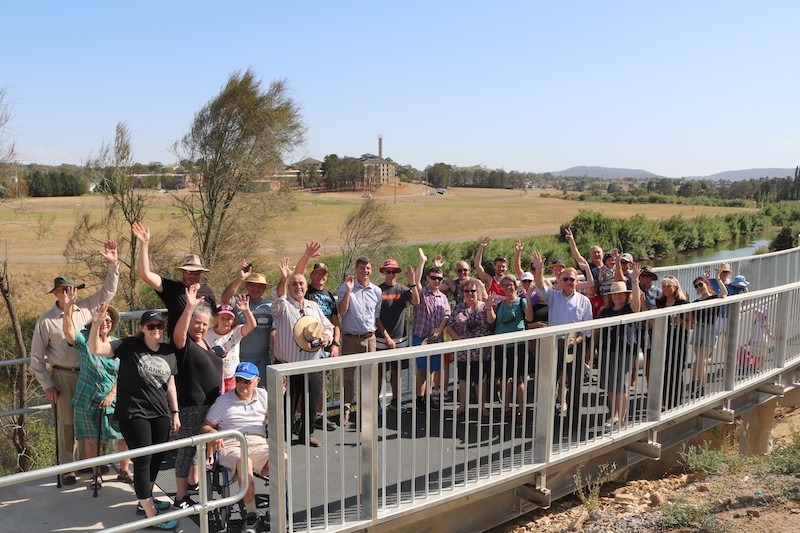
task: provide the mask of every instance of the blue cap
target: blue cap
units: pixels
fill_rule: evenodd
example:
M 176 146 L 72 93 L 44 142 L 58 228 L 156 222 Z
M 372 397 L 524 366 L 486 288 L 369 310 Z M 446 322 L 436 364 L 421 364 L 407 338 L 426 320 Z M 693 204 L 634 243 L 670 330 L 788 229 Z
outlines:
M 732 286 L 737 287 L 748 287 L 750 284 L 743 275 L 738 275 L 733 278 L 733 280 L 731 283 Z
M 248 362 L 244 362 L 237 365 L 234 377 L 241 377 L 249 381 L 256 377 L 260 376 L 258 368 L 252 363 Z

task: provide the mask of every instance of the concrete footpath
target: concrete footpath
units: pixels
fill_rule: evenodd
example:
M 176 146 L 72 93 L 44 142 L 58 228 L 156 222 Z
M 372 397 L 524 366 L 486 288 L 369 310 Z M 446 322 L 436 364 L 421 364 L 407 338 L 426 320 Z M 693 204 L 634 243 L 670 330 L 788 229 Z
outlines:
M 0 489 L 0 531 L 6 532 L 21 531 L 36 533 L 79 531 L 97 531 L 131 522 L 142 517 L 135 512 L 137 502 L 132 485 L 116 481 L 116 473 L 112 470 L 104 479 L 103 489 L 98 490 L 98 498 L 93 498 L 93 491 L 89 490 L 90 474 L 82 474 L 75 485 L 57 488 L 55 478 L 49 478 Z M 182 518 L 178 529 L 188 533 L 199 532 L 199 528 L 191 518 Z M 169 499 L 156 486 L 155 497 Z

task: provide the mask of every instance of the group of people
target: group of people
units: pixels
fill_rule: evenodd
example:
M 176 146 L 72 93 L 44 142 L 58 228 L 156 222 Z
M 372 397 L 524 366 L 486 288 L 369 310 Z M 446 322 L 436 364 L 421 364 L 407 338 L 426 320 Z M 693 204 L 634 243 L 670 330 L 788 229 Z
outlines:
M 182 437 L 235 428 L 246 433 L 251 457 L 242 458 L 235 440 L 215 440 L 208 449 L 218 452 L 220 462 L 242 476 L 269 469 L 269 452 L 266 441 L 266 395 L 261 380 L 268 365 L 335 357 L 575 323 L 688 303 L 688 298 L 675 276 L 660 277 L 648 267 L 640 267 L 630 254 L 591 246 L 588 260 L 581 255 L 569 227 L 563 231 L 578 269 L 558 259 L 550 263 L 549 279 L 545 279 L 545 259 L 537 252 L 531 253 L 528 271 L 522 268 L 523 242 L 516 241 L 513 268 L 504 256 L 494 257 L 490 274 L 482 258 L 492 239 L 482 238 L 473 259 L 474 277 L 467 259 L 455 262 L 453 278 L 446 279 L 441 255 L 426 269 L 427 257 L 420 247 L 418 265 L 405 267 L 406 286 L 398 282 L 402 267 L 392 257 L 380 263 L 381 284 L 374 284 L 372 260 L 359 256 L 334 295 L 326 286 L 329 268 L 319 260 L 320 243 L 312 240 L 294 266 L 287 257 L 280 260 L 277 284 L 266 299 L 270 284 L 245 261 L 217 304 L 213 291 L 201 281 L 206 269 L 197 255 L 187 255 L 179 267 L 180 279 L 166 279 L 149 269 L 149 230 L 138 222 L 131 226 L 140 248 L 136 262 L 138 276 L 160 296 L 168 315 L 150 310 L 142 313 L 137 335 L 121 340 L 114 337 L 120 314 L 108 304 L 116 292 L 119 273 L 116 243 L 106 241 L 102 254 L 109 266 L 101 290 L 81 300 L 76 293 L 85 286 L 66 276 L 54 279 L 55 305 L 37 321 L 32 346 L 32 370 L 56 409 L 59 462 L 72 462 L 75 438 L 82 443 L 82 457 L 96 457 L 100 444 L 116 438 L 119 446 L 135 448 Z M 438 409 L 449 391 L 450 365 L 456 362 L 458 417 L 463 419 L 470 405 L 468 385 L 474 386 L 483 414 L 489 416 L 485 401 L 500 400 L 507 420 L 522 423 L 527 384 L 533 376 L 537 351 L 532 342 L 509 342 L 490 348 L 464 349 L 416 358 L 415 407 L 423 412 Z M 612 428 L 626 421 L 629 391 L 635 379 L 634 363 L 639 351 L 646 350 L 646 329 L 622 325 L 598 329 L 587 323 L 585 330 L 558 338 L 556 410 L 565 415 L 578 400 L 582 381 L 597 363 L 610 414 L 604 425 Z M 705 362 L 724 328 L 724 314 L 713 307 L 670 317 L 666 351 L 681 375 L 690 357 L 682 350 L 691 331 L 694 359 L 691 388 L 701 392 L 706 380 Z M 164 454 L 134 458 L 132 480 L 126 462 L 120 465 L 119 481 L 132 482 L 139 502 L 137 510 L 150 517 L 173 506 L 183 508 L 193 505 L 188 493 L 198 480 L 194 447 L 180 449 L 175 464 L 177 492 L 174 503 L 152 499 L 152 491 Z M 288 407 L 299 443 L 320 447 L 313 430 L 338 427 L 326 414 L 322 371 L 290 378 Z M 709 272 L 693 281 L 698 300 L 721 298 L 747 288 L 748 282 L 723 263 L 712 280 Z M 358 408 L 354 408 L 357 373 L 353 368 L 344 369 L 339 425 L 357 424 Z M 392 395 L 388 409 L 400 409 L 399 365 L 393 362 L 379 372 L 390 376 Z M 244 500 L 247 513 L 244 531 L 254 530 L 258 518 L 252 485 Z M 674 377 L 675 386 L 664 388 L 664 406 L 676 405 L 684 388 L 683 377 Z M 102 487 L 102 471 L 92 471 L 91 488 Z M 159 522 L 157 529 L 174 529 L 178 521 Z M 64 484 L 75 484 L 76 472 L 64 475 Z M 406 317 L 409 305 L 413 309 L 410 328 Z

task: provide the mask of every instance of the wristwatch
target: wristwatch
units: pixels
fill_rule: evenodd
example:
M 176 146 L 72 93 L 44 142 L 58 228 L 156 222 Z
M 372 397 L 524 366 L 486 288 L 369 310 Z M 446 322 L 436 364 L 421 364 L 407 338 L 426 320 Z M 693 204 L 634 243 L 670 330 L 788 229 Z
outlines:
M 337 346 L 337 347 L 341 346 L 340 342 L 336 340 L 332 340 L 334 341 L 331 341 L 330 346 Z

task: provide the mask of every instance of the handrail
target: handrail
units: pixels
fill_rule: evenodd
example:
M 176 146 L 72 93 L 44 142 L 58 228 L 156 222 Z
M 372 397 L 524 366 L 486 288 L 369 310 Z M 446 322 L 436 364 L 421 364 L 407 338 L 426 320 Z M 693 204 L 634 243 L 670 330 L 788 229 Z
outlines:
M 222 438 L 234 438 L 239 441 L 243 458 L 248 455 L 247 440 L 239 430 L 226 430 L 212 433 L 201 434 L 181 439 L 96 457 L 11 475 L 0 478 L 0 488 L 62 474 L 82 469 L 95 467 L 129 458 L 138 457 L 190 446 L 198 446 L 198 458 L 206 457 L 206 442 Z M 200 522 L 201 532 L 208 533 L 208 512 L 214 509 L 233 504 L 242 499 L 249 486 L 249 476 L 242 476 L 238 492 L 225 498 L 208 501 L 207 480 L 205 473 L 207 463 L 203 460 L 198 460 L 203 469 L 199 478 L 199 487 L 198 491 L 200 502 L 184 509 L 175 510 L 102 530 L 106 533 L 125 533 L 134 531 L 166 521 L 199 514 L 201 518 Z

